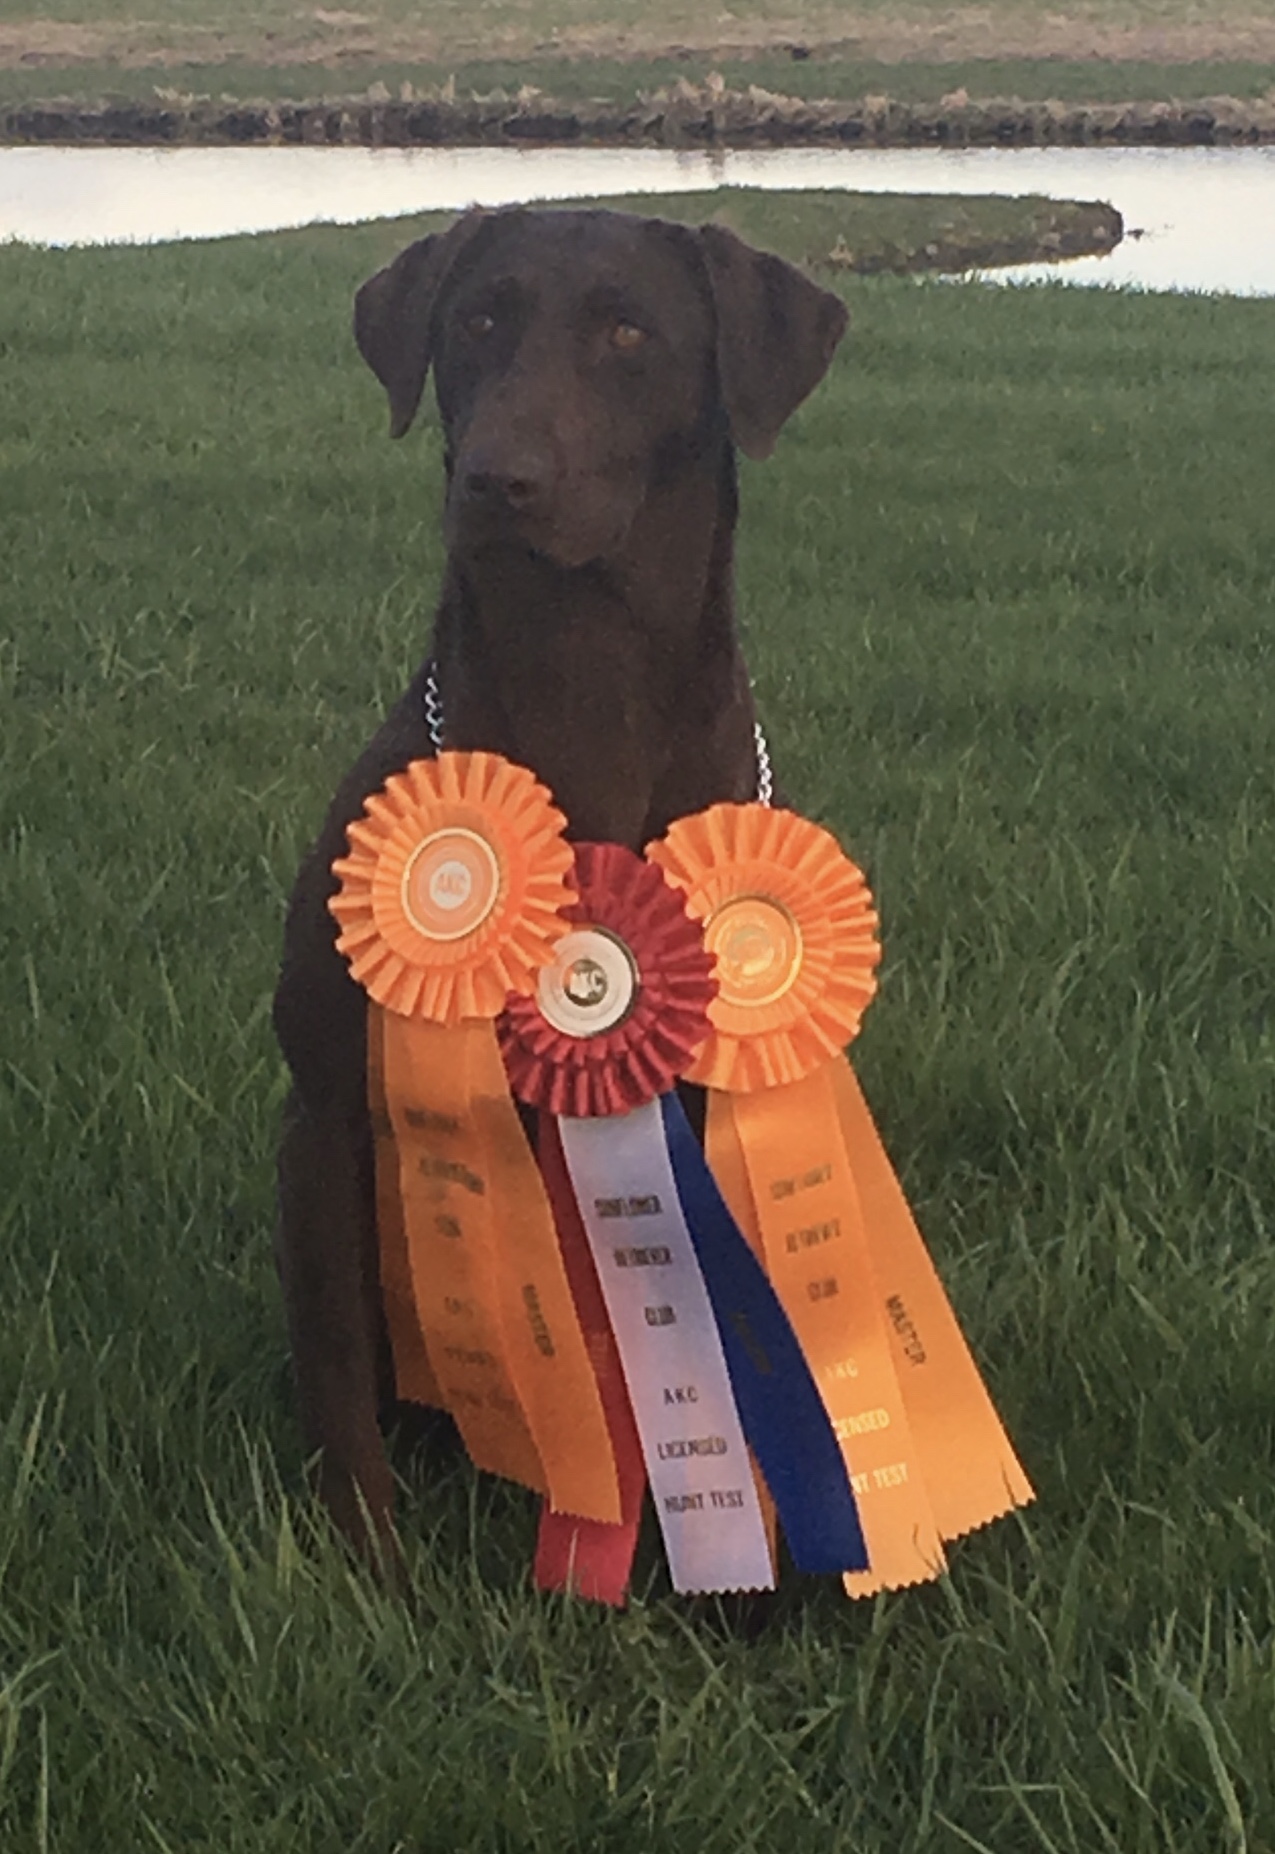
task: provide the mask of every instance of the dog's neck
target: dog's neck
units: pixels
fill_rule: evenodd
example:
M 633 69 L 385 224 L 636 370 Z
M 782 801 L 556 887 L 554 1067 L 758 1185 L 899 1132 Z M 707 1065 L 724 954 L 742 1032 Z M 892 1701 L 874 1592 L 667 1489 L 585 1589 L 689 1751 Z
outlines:
M 576 839 L 619 842 L 637 850 L 677 818 L 721 800 L 747 801 L 757 787 L 749 681 L 736 640 L 733 603 L 734 459 L 728 450 L 646 498 L 618 559 L 571 570 L 524 549 L 509 548 L 450 563 L 436 619 L 434 647 L 449 747 L 494 751 L 532 769 L 551 790 Z

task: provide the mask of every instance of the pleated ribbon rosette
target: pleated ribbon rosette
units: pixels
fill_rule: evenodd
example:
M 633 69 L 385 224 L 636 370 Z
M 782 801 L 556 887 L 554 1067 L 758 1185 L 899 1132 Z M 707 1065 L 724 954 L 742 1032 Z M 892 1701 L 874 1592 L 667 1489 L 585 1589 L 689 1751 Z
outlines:
M 577 845 L 572 923 L 530 995 L 510 1000 L 499 1029 L 513 1093 L 541 1111 L 540 1157 L 612 1423 L 626 1517 L 620 1529 L 591 1526 L 548 1513 L 541 1522 L 537 1580 L 618 1602 L 627 1583 L 644 1479 L 649 1478 L 675 1588 L 688 1592 L 770 1587 L 774 1581 L 772 1495 L 794 1556 L 802 1568 L 839 1571 L 867 1559 L 841 1452 L 792 1327 L 755 1256 L 717 1191 L 673 1087 L 709 1033 L 713 962 L 680 894 L 655 866 L 616 844 Z
M 716 960 L 717 994 L 709 1008 L 712 1029 L 686 1073 L 708 1089 L 706 1152 L 714 1177 L 741 1228 L 755 1241 L 815 1378 L 842 1449 L 863 1522 L 870 1565 L 844 1575 L 849 1595 L 860 1596 L 933 1578 L 944 1568 L 944 1544 L 1034 1498 L 953 1314 L 844 1053 L 876 988 L 877 919 L 864 878 L 826 831 L 794 814 L 756 804 L 723 804 L 675 823 L 646 853 L 683 892 Z
M 383 1292 L 399 1396 L 451 1410 L 474 1463 L 546 1494 L 553 1509 L 608 1524 L 621 1521 L 620 1491 L 610 1429 L 561 1251 L 548 1196 L 509 1093 L 493 1022 L 509 996 L 528 993 L 561 936 L 574 856 L 563 835 L 565 820 L 530 772 L 486 752 L 441 752 L 436 759 L 415 761 L 366 801 L 365 817 L 349 826 L 349 854 L 333 865 L 341 886 L 329 905 L 341 929 L 336 943 L 369 993 L 369 1093 L 376 1136 L 378 1218 Z

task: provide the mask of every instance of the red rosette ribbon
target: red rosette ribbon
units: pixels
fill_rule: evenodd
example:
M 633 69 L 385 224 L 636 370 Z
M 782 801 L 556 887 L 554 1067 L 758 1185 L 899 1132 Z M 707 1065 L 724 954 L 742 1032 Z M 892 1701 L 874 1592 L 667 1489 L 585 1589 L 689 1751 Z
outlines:
M 625 1114 L 668 1091 L 688 1066 L 709 1032 L 708 1006 L 718 990 L 701 929 L 687 912 L 683 897 L 658 868 L 618 844 L 586 843 L 575 846 L 578 900 L 561 911 L 569 926 L 530 996 L 510 995 L 497 1028 L 510 1086 L 520 1100 L 557 1115 L 579 1118 Z

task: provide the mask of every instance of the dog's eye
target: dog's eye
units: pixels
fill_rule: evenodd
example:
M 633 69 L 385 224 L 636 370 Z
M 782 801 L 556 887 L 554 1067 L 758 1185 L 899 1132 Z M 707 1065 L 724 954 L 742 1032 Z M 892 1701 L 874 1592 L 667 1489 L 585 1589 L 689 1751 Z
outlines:
M 464 325 L 469 336 L 476 340 L 481 340 L 490 335 L 495 326 L 495 321 L 493 316 L 485 312 L 476 312 L 467 318 Z
M 625 320 L 620 320 L 612 328 L 610 338 L 612 346 L 620 352 L 633 353 L 642 347 L 648 339 L 646 331 L 634 324 Z

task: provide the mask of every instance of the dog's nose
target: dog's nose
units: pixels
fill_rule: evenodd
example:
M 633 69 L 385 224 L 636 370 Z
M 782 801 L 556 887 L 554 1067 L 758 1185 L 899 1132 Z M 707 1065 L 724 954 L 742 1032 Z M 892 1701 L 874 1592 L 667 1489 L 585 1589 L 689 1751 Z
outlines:
M 525 512 L 533 508 L 544 498 L 548 475 L 530 460 L 520 460 L 503 467 L 490 466 L 469 469 L 464 478 L 465 496 L 474 503 L 494 508 L 504 505 L 516 512 Z

